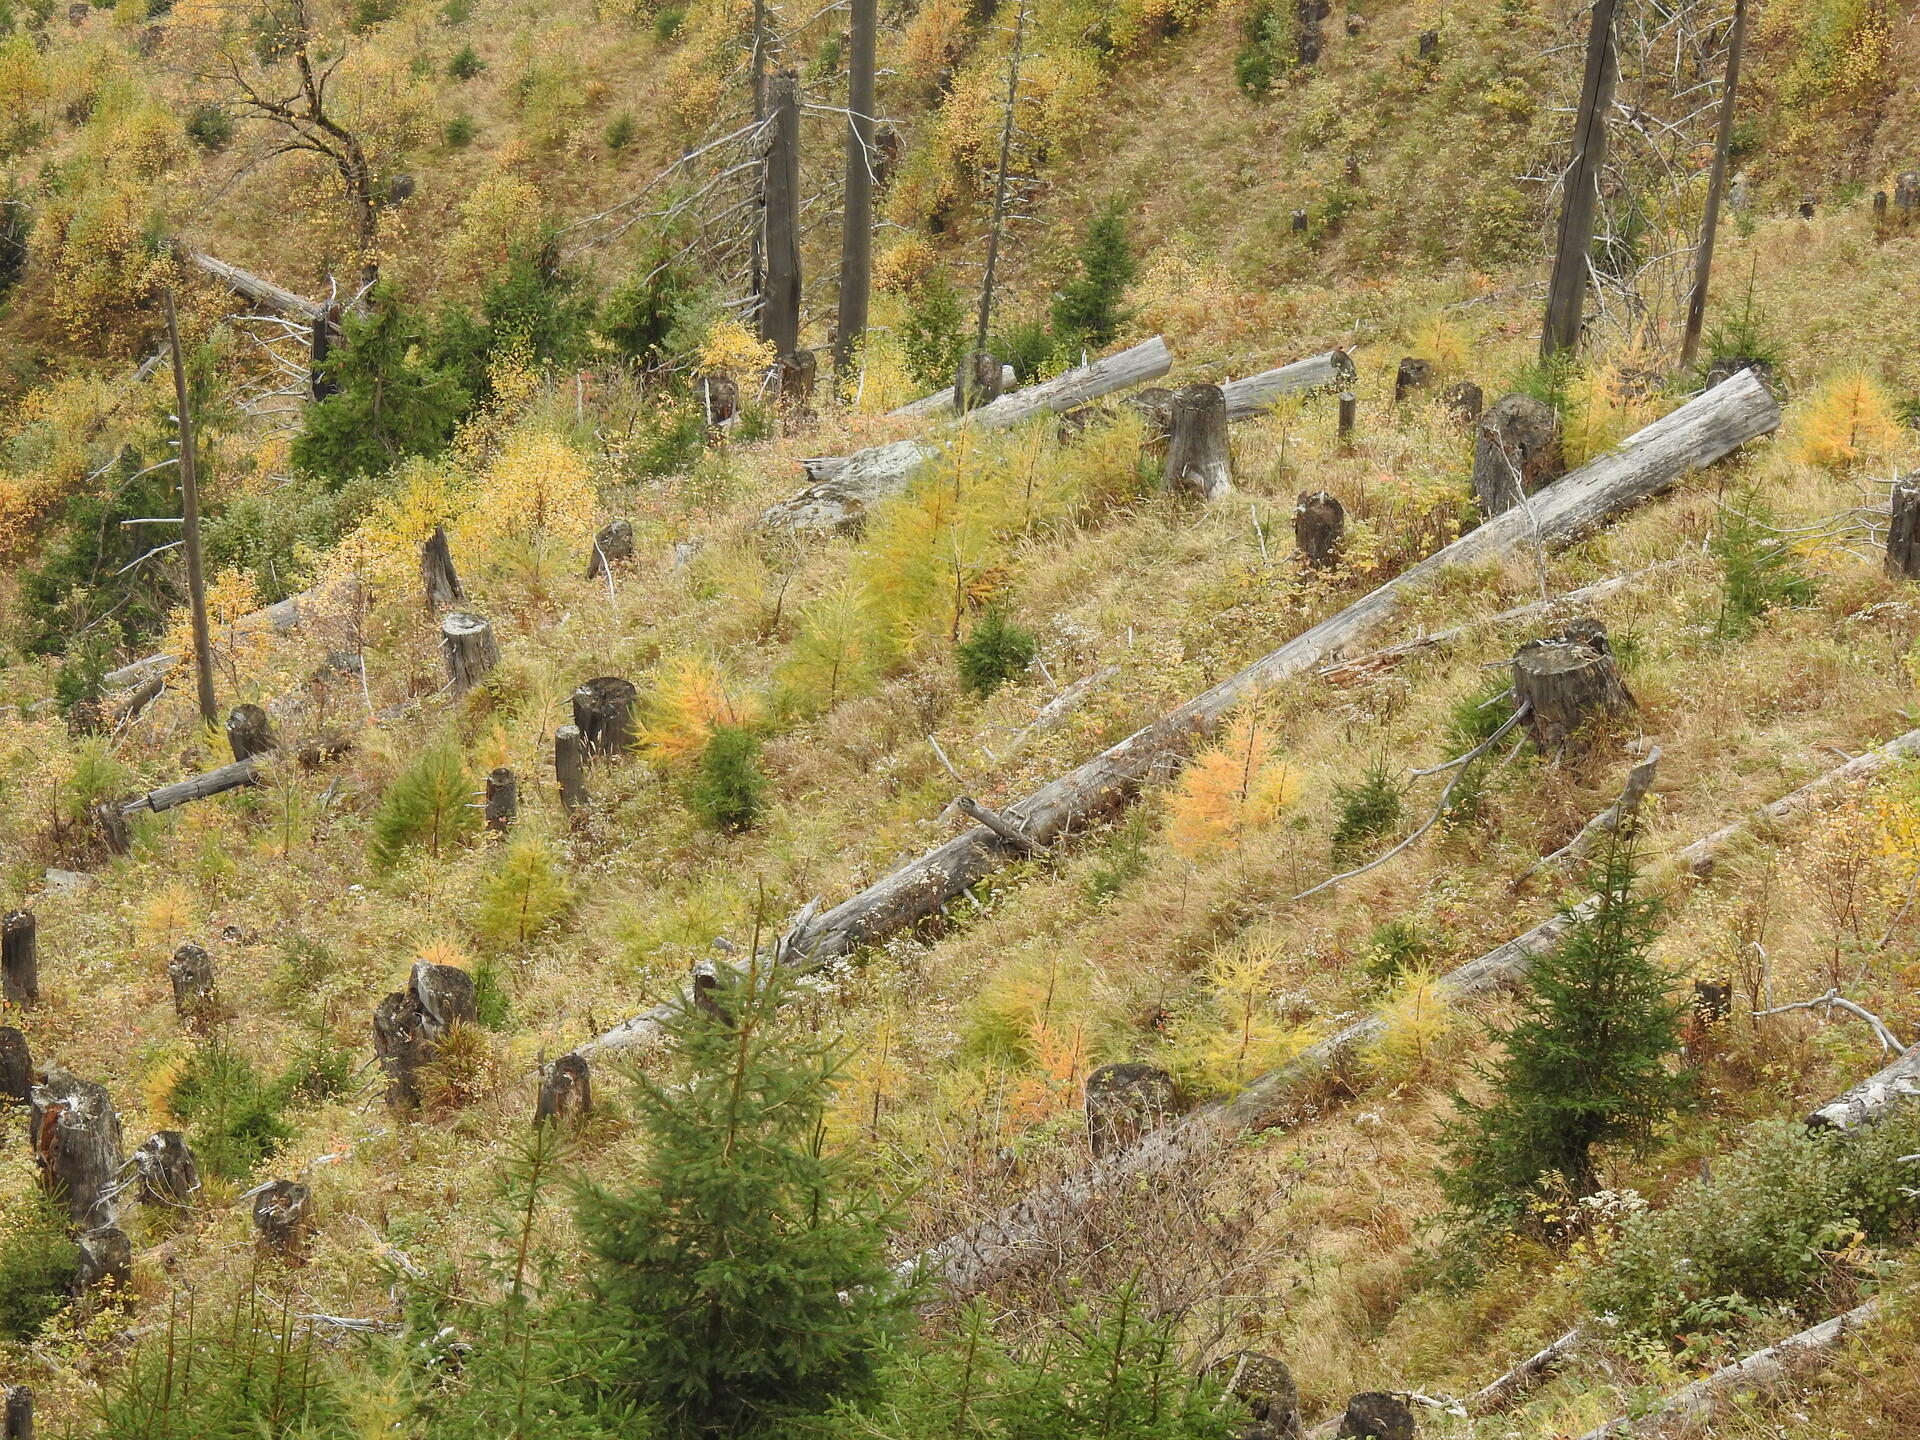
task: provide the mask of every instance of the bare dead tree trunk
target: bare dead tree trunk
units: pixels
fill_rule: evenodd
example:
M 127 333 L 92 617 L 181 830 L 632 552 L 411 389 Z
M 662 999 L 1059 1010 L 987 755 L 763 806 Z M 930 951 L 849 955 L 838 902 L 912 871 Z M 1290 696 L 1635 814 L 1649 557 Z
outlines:
M 0 996 L 10 1003 L 23 1009 L 38 1004 L 39 994 L 37 959 L 37 919 L 31 910 L 17 910 L 8 913 L 0 921 Z
M 226 725 L 226 734 L 235 762 L 246 761 L 277 750 L 278 744 L 270 719 L 262 707 L 250 703 L 237 706 L 229 713 Z
M 765 205 L 766 289 L 762 300 L 760 334 L 782 356 L 798 351 L 802 288 L 799 219 L 800 189 L 799 154 L 800 99 L 797 75 L 785 70 L 773 79 L 770 89 L 771 114 L 764 182 Z
M 776 363 L 778 393 L 781 406 L 796 421 L 811 414 L 818 373 L 818 362 L 814 351 L 802 348 L 781 356 Z
M 1226 404 L 1221 388 L 1208 383 L 1185 386 L 1174 392 L 1164 474 L 1167 487 L 1193 489 L 1203 500 L 1212 500 L 1233 490 L 1230 440 Z
M 311 323 L 309 357 L 309 393 L 315 403 L 322 402 L 338 392 L 338 386 L 326 374 L 325 363 L 329 357 L 341 313 L 338 306 L 329 304 L 316 315 Z
M 1892 488 L 1890 522 L 1886 544 L 1885 573 L 1892 578 L 1909 580 L 1920 579 L 1920 470 L 1900 476 Z
M 877 23 L 877 0 L 851 0 L 847 156 L 841 266 L 835 345 L 835 367 L 842 377 L 849 375 L 855 351 L 867 327 L 870 302 L 874 186 L 877 157 L 874 150 Z
M 1357 398 L 1352 391 L 1343 391 L 1338 394 L 1337 424 L 1338 438 L 1344 444 L 1351 444 L 1357 418 Z
M 1589 261 L 1607 142 L 1606 119 L 1617 77 L 1613 24 L 1617 0 L 1593 0 L 1582 92 L 1574 130 L 1571 160 L 1563 177 L 1564 193 L 1541 347 L 1542 360 L 1550 360 L 1579 346 Z
M 998 162 L 994 204 L 990 224 L 974 350 L 987 352 L 994 287 L 996 283 L 998 255 L 1004 226 L 1012 136 L 1015 128 L 1019 78 L 1023 53 L 1026 0 L 1020 0 L 1009 63 L 1007 91 Z M 964 396 L 956 394 L 956 405 L 965 412 Z
M 571 700 L 574 721 L 589 756 L 621 756 L 630 748 L 634 739 L 632 715 L 638 692 L 633 683 L 621 677 L 605 676 L 589 680 L 576 689 Z
M 209 630 L 206 607 L 199 517 L 196 447 L 172 290 L 163 291 L 163 303 L 174 382 L 177 410 L 176 421 L 179 444 L 177 460 L 183 508 L 183 550 L 186 562 L 198 702 L 202 719 L 209 727 L 217 724 Z
M 73 1285 L 76 1296 L 96 1288 L 107 1287 L 113 1292 L 124 1293 L 131 1280 L 132 1251 L 129 1237 L 116 1225 L 102 1225 L 85 1231 L 77 1237 L 79 1255 Z
M 23 1384 L 4 1388 L 4 1410 L 0 1412 L 0 1440 L 35 1440 L 34 1401 L 31 1389 Z
M 1681 370 L 1689 369 L 1695 362 L 1710 284 L 1719 215 L 1728 164 L 1740 68 L 1744 48 L 1747 18 L 1747 0 L 1736 0 L 1717 125 L 1716 140 L 1692 287 L 1689 296 L 1680 361 Z
M 464 695 L 483 679 L 499 661 L 499 654 L 489 622 L 482 617 L 464 612 L 453 612 L 444 617 L 441 625 L 442 647 L 454 695 Z
M 484 808 L 485 828 L 493 833 L 506 833 L 512 826 L 517 817 L 517 781 L 513 769 L 502 766 L 490 771 L 486 783 Z
M 977 349 L 966 353 L 959 362 L 954 389 L 955 406 L 962 414 L 991 403 L 1001 396 L 1002 364 L 988 351 Z
M 428 608 L 435 611 L 465 601 L 465 592 L 451 559 L 450 548 L 443 526 L 435 525 L 432 534 L 422 543 L 421 558 L 422 582 Z
M 249 759 L 217 768 L 211 771 L 160 787 L 122 806 L 122 815 L 128 815 L 144 809 L 158 813 L 171 808 L 249 785 L 257 783 L 257 760 Z
M 135 1150 L 134 1161 L 142 1198 L 150 1203 L 182 1207 L 190 1206 L 200 1188 L 197 1158 L 179 1130 L 162 1130 L 151 1136 Z

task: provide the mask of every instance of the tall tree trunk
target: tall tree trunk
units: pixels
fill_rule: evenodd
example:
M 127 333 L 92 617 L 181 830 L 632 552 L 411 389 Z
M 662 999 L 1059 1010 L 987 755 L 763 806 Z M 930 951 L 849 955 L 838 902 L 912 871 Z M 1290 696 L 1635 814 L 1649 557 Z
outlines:
M 188 582 L 198 704 L 202 720 L 209 726 L 218 725 L 214 688 L 200 536 L 195 444 L 173 296 L 170 288 L 162 293 L 175 386 L 179 448 L 177 460 L 183 507 L 183 543 Z
M 875 176 L 874 121 L 877 25 L 877 0 L 852 0 L 848 116 L 848 138 L 841 267 L 834 366 L 844 377 L 850 370 L 855 350 L 868 324 L 871 277 L 873 198 Z
M 1571 160 L 1564 176 L 1564 195 L 1541 347 L 1543 361 L 1576 348 L 1580 338 L 1589 260 L 1599 196 L 1599 182 L 1606 155 L 1606 117 L 1617 79 L 1613 26 L 1617 0 L 1594 0 L 1581 99 L 1575 126 Z
M 1005 211 L 1011 144 L 1015 123 L 1019 76 L 1024 42 L 1025 0 L 1021 0 L 1016 16 L 1016 26 L 1009 64 L 1008 83 L 998 164 L 994 206 L 990 225 L 981 299 L 977 318 L 975 351 L 987 352 L 993 292 L 996 279 L 997 262 Z M 966 397 L 956 391 L 956 405 L 964 411 Z
M 1682 370 L 1690 368 L 1695 361 L 1710 281 L 1718 221 L 1729 156 L 1740 67 L 1744 48 L 1747 18 L 1747 0 L 1736 0 L 1712 164 L 1693 281 L 1688 304 L 1680 361 Z
M 789 355 L 798 349 L 802 284 L 799 233 L 799 142 L 800 99 L 797 75 L 785 70 L 770 84 L 771 128 L 765 164 L 764 192 L 765 200 L 764 234 L 766 249 L 765 293 L 762 300 L 760 336 L 774 345 L 779 355 Z

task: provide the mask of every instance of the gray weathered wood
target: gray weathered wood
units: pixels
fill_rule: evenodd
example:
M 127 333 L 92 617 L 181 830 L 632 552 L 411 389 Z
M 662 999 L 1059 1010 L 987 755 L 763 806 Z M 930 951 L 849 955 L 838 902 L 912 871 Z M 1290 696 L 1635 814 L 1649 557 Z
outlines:
M 37 920 L 33 911 L 21 909 L 9 912 L 0 921 L 0 997 L 10 1004 L 24 1008 L 37 1004 L 40 997 L 37 961 Z
M 1563 195 L 1540 352 L 1544 361 L 1576 348 L 1580 339 L 1594 227 L 1607 148 L 1607 119 L 1618 77 L 1613 28 L 1617 0 L 1594 0 L 1591 12 L 1582 91 L 1576 115 L 1570 160 L 1562 179 Z
M 873 200 L 877 177 L 877 156 L 875 152 L 875 96 L 878 19 L 877 0 L 852 0 L 850 18 L 848 120 L 839 289 L 836 312 L 835 365 L 844 386 L 851 377 L 854 354 L 868 326 L 872 262 Z
M 121 806 L 123 815 L 129 815 L 144 809 L 158 812 L 256 783 L 258 759 L 248 759 L 220 767 L 214 770 L 157 788 Z
M 311 323 L 326 313 L 326 303 L 307 299 L 279 285 L 182 243 L 177 249 L 182 258 L 256 305 L 279 314 Z
M 591 1074 L 588 1061 L 579 1054 L 570 1052 L 556 1059 L 543 1073 L 537 1097 L 535 1119 L 536 1124 L 552 1121 L 568 1128 L 576 1128 L 585 1122 L 592 1112 Z
M 109 1224 L 87 1229 L 75 1238 L 79 1253 L 72 1289 L 77 1296 L 98 1288 L 124 1293 L 131 1281 L 132 1251 L 130 1239 L 119 1227 Z
M 510 830 L 517 816 L 517 779 L 512 768 L 501 766 L 490 771 L 485 784 L 484 814 L 485 828 L 493 833 L 504 833 Z
M 276 1178 L 259 1188 L 253 1199 L 252 1216 L 259 1253 L 296 1264 L 303 1259 L 313 1223 L 311 1188 L 304 1183 Z
M 168 964 L 167 969 L 177 1016 L 183 1020 L 199 1022 L 207 1018 L 215 1003 L 216 979 L 214 966 L 208 951 L 196 944 L 188 943 L 180 946 Z
M 769 90 L 770 109 L 762 193 L 766 271 L 758 328 L 761 338 L 772 343 L 777 354 L 789 355 L 798 349 L 802 301 L 800 214 L 800 94 L 797 74 L 789 69 L 773 77 Z
M 1357 374 L 1350 358 L 1343 350 L 1335 349 L 1237 380 L 1227 382 L 1221 386 L 1229 420 L 1247 419 L 1264 413 L 1278 400 L 1288 394 L 1345 388 L 1353 383 Z
M 555 736 L 555 772 L 563 807 L 571 813 L 587 802 L 585 779 L 587 748 L 579 727 L 569 725 L 556 728 Z
M 1532 640 L 1520 646 L 1511 663 L 1515 705 L 1527 707 L 1526 728 L 1538 750 L 1560 752 L 1584 740 L 1582 733 L 1636 705 L 1620 676 L 1609 650 L 1567 639 Z
M 1623 817 L 1634 816 L 1654 781 L 1661 752 L 1659 745 L 1654 745 L 1643 759 L 1631 768 L 1619 799 L 1605 811 L 1591 820 L 1564 846 L 1541 859 L 1529 873 L 1545 868 L 1569 869 L 1578 864 L 1603 837 L 1617 832 Z
M 1884 570 L 1890 578 L 1908 580 L 1920 579 L 1920 470 L 1901 475 L 1893 485 L 1891 493 L 1890 520 L 1886 543 Z
M 0 1398 L 4 1398 L 4 1407 L 0 1409 L 0 1440 L 35 1440 L 34 1397 L 30 1388 L 23 1385 L 10 1385 L 0 1392 Z
M 1526 1395 L 1544 1383 L 1585 1341 L 1585 1331 L 1576 1325 L 1544 1347 L 1525 1358 L 1493 1381 L 1464 1399 L 1463 1408 L 1473 1417 L 1497 1414 L 1509 1409 Z
M 1325 490 L 1300 493 L 1293 515 L 1294 533 L 1297 547 L 1309 564 L 1317 568 L 1329 566 L 1335 562 L 1345 529 L 1345 511 L 1339 500 Z
M 586 573 L 586 579 L 596 579 L 608 575 L 611 563 L 630 561 L 635 554 L 635 539 L 632 523 L 625 519 L 615 519 L 597 531 Z
M 1404 596 L 1454 567 L 1477 565 L 1533 544 L 1560 545 L 1776 428 L 1781 414 L 1770 390 L 1749 371 L 1741 373 L 1652 424 L 1542 493 L 1528 510 L 1513 510 L 1484 524 L 1269 654 L 1002 812 L 1028 836 L 1043 845 L 1124 803 L 1151 773 L 1175 765 L 1195 737 L 1208 732 L 1240 701 L 1328 662 L 1390 621 Z M 910 861 L 831 910 L 789 930 L 780 941 L 781 954 L 826 964 L 931 915 L 1016 855 L 1018 849 L 979 825 Z M 613 1049 L 653 1043 L 666 1007 L 619 1025 L 589 1044 Z
M 465 694 L 483 679 L 498 663 L 499 653 L 489 622 L 480 616 L 465 612 L 451 612 L 443 618 L 440 629 L 442 650 L 453 692 L 456 696 Z
M 638 696 L 637 687 L 630 681 L 618 676 L 602 676 L 584 682 L 573 694 L 571 703 L 575 726 L 579 731 L 589 757 L 619 757 L 625 754 L 634 742 L 633 710 Z
M 1876 1122 L 1894 1105 L 1904 1099 L 1920 1094 L 1920 1045 L 1915 1045 L 1873 1075 L 1807 1116 L 1806 1123 L 1811 1127 L 1844 1130 Z
M 1183 387 L 1174 393 L 1163 479 L 1168 489 L 1193 492 L 1207 502 L 1232 492 L 1232 461 L 1225 399 L 1219 386 L 1196 384 Z
M 230 711 L 226 724 L 225 731 L 235 762 L 243 762 L 272 752 L 279 747 L 270 718 L 262 707 L 254 704 L 241 704 Z
M 113 1223 L 117 1213 L 117 1179 L 123 1163 L 121 1124 L 106 1089 L 97 1083 L 82 1080 L 57 1065 L 51 1065 L 29 1094 L 29 1130 L 43 1188 L 63 1202 L 74 1225 L 82 1230 Z
M 422 545 L 420 565 L 424 595 L 428 609 L 436 611 L 464 602 L 466 595 L 451 557 L 449 543 L 443 526 L 437 524 Z
M 389 1079 L 388 1102 L 399 1108 L 414 1108 L 420 1103 L 419 1070 L 438 1056 L 440 1044 L 454 1024 L 472 1024 L 476 1019 L 474 982 L 468 972 L 452 966 L 415 962 L 406 990 L 391 992 L 378 1003 L 373 1016 L 374 1052 Z
M 23 1103 L 27 1101 L 34 1079 L 30 1045 L 22 1031 L 12 1026 L 0 1026 L 0 1102 Z
M 193 1205 L 201 1184 L 196 1157 L 181 1131 L 163 1130 L 151 1136 L 134 1151 L 134 1163 L 142 1198 L 148 1203 L 184 1208 Z

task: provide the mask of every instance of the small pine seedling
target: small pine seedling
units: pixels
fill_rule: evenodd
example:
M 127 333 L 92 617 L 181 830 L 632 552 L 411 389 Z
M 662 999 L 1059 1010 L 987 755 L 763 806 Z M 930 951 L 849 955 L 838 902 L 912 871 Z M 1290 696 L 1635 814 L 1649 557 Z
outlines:
M 1336 860 L 1351 858 L 1369 841 L 1389 833 L 1399 824 L 1403 811 L 1403 786 L 1383 755 L 1372 760 L 1365 775 L 1356 785 L 1336 785 L 1334 793 L 1339 815 L 1331 839 Z
M 707 824 L 726 833 L 742 833 L 753 826 L 765 809 L 768 781 L 758 764 L 759 741 L 749 730 L 738 726 L 718 725 L 701 753 L 698 769 L 687 790 L 687 805 Z
M 990 606 L 973 627 L 967 639 L 956 648 L 955 655 L 962 684 L 972 694 L 984 698 L 1025 670 L 1037 656 L 1037 644 L 1033 633 L 1014 622 L 1002 607 Z

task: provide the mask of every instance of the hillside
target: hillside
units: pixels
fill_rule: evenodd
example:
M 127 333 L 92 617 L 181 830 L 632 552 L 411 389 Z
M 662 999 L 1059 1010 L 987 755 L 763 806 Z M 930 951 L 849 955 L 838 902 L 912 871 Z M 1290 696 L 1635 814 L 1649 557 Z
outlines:
M 0 909 L 8 913 L 0 1069 L 0 1384 L 29 1388 L 41 1436 L 1284 1436 L 1289 1403 L 1331 1435 L 1355 1395 L 1400 1395 L 1424 1437 L 1574 1437 L 1623 1416 L 1658 1434 L 1660 1398 L 1830 1317 L 1869 1307 L 1790 1382 L 1715 1408 L 1695 1434 L 1866 1438 L 1914 1430 L 1920 1110 L 1894 1100 L 1844 1131 L 1802 1122 L 1920 1042 L 1920 771 L 1913 762 L 1920 619 L 1890 516 L 1920 441 L 1920 231 L 1913 6 L 1873 0 L 1753 4 L 1704 347 L 1677 362 L 1732 4 L 1620 5 L 1613 134 L 1578 352 L 1540 362 L 1541 316 L 1589 15 L 1552 6 L 1378 2 L 1325 16 L 1319 57 L 1298 62 L 1303 6 L 1136 0 L 882 6 L 873 322 L 844 373 L 833 374 L 847 97 L 846 8 L 770 7 L 767 71 L 799 73 L 801 340 L 820 368 L 810 403 L 782 403 L 746 302 L 756 229 L 750 5 L 143 1 L 65 9 L 0 2 Z M 1232 422 L 1231 488 L 1205 501 L 1169 467 L 1165 412 L 1135 390 L 1008 426 L 892 412 L 951 379 L 979 304 L 1004 139 L 1009 163 L 988 347 L 1030 386 L 1161 337 L 1173 388 L 1237 380 L 1338 349 L 1352 381 L 1278 395 Z M 199 711 L 162 292 L 177 302 L 198 451 L 215 724 Z M 799 532 L 769 515 L 830 458 L 912 439 L 928 447 L 850 528 Z M 1463 383 L 1555 426 L 1558 463 L 1502 510 Z M 1561 736 L 1516 686 L 1516 650 L 1600 624 L 1552 653 L 1616 679 L 1605 713 Z M 630 681 L 631 715 L 562 795 L 581 685 Z M 1318 491 L 1338 500 L 1345 529 L 1323 564 L 1296 549 L 1296 506 Z M 494 644 L 472 677 L 445 657 L 446 614 L 482 616 Z M 164 788 L 240 763 L 260 718 L 274 739 L 221 791 L 174 805 Z M 1573 1328 L 1583 1339 L 1495 1400 L 1463 1401 Z M 199 254 L 292 292 L 276 311 L 218 281 Z M 425 593 L 422 548 L 439 532 L 461 593 Z M 315 397 L 311 331 L 330 300 L 345 309 Z M 1113 768 L 1098 804 L 1047 806 L 1088 766 Z M 308 65 L 332 128 L 288 123 Z M 1633 485 L 1555 530 L 1573 500 L 1626 473 Z M 1630 771 L 1652 785 L 1607 834 Z

